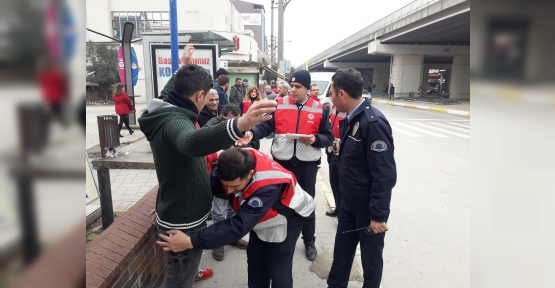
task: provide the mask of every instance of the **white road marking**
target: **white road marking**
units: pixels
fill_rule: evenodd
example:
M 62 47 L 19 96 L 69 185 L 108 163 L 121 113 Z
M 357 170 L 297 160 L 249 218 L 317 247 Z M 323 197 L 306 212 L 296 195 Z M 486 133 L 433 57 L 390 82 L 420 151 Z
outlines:
M 432 124 L 438 126 L 450 129 L 457 131 L 468 133 L 470 133 L 469 126 L 468 129 L 461 128 L 453 126 L 440 123 L 436 122 L 427 122 L 428 124 Z
M 470 138 L 470 136 L 468 135 L 463 134 L 440 128 L 425 124 L 416 122 L 409 122 L 412 124 L 417 125 L 430 129 L 438 131 L 444 133 L 456 136 L 463 138 Z
M 404 130 L 397 127 L 391 129 L 395 132 L 398 132 L 405 135 L 412 137 L 422 137 L 422 136 L 409 131 Z
M 462 127 L 466 128 L 470 128 L 471 126 L 470 127 L 470 123 L 466 122 L 467 123 L 459 123 L 445 122 L 446 124 Z
M 418 131 L 422 133 L 430 135 L 435 137 L 442 138 L 450 138 L 450 137 L 436 133 L 423 129 L 409 125 L 404 123 L 398 122 L 391 122 L 392 124 L 402 126 L 406 128 L 407 128 Z

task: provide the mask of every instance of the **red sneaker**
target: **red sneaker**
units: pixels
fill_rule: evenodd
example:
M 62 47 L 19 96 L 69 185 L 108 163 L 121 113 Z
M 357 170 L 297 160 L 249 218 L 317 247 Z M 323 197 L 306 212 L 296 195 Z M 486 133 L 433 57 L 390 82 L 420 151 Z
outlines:
M 213 275 L 213 270 L 211 269 L 200 269 L 200 271 L 196 274 L 195 281 L 203 280 L 211 278 Z

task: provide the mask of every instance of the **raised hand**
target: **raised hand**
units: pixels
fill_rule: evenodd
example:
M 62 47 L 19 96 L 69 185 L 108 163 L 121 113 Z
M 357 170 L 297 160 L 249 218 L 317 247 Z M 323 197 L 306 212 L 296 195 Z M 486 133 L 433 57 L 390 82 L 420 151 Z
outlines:
M 237 125 L 239 130 L 243 132 L 250 130 L 257 124 L 264 121 L 270 120 L 273 117 L 270 115 L 263 115 L 263 114 L 275 112 L 277 104 L 277 102 L 272 100 L 265 99 L 254 103 L 245 114 L 238 119 Z

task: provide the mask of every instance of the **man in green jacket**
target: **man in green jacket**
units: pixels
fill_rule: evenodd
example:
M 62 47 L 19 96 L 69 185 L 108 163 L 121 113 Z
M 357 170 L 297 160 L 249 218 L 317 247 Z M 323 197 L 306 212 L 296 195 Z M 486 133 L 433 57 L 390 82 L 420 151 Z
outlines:
M 147 110 L 138 120 L 141 128 L 150 143 L 159 184 L 155 215 L 158 232 L 165 235 L 167 230 L 179 230 L 189 235 L 194 235 L 204 228 L 211 208 L 212 195 L 204 156 L 211 154 L 231 145 L 244 136 L 243 132 L 252 129 L 257 123 L 269 120 L 272 116 L 260 116 L 275 111 L 275 101 L 262 101 L 255 103 L 247 113 L 239 118 L 234 118 L 214 126 L 201 129 L 197 123 L 197 117 L 205 103 L 205 99 L 211 85 L 211 80 L 205 69 L 197 65 L 185 65 L 175 73 L 174 88 L 165 99 L 153 99 L 148 105 Z M 192 287 L 203 250 L 189 250 L 180 253 L 166 252 L 167 260 L 166 283 L 167 287 Z

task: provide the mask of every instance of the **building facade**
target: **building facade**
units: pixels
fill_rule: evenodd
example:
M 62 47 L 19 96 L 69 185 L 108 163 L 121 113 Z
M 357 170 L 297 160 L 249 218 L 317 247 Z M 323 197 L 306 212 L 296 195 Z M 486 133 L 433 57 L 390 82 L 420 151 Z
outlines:
M 244 27 L 245 31 L 252 31 L 254 35 L 253 36 L 257 43 L 260 50 L 264 52 L 269 52 L 269 46 L 265 32 L 266 29 L 265 24 L 265 9 L 263 5 L 252 3 L 245 1 L 235 0 L 231 0 L 231 2 L 234 6 L 240 13 L 243 19 L 244 23 Z
M 86 27 L 114 38 L 121 39 L 123 24 L 128 21 L 136 24 L 133 39 L 141 38 L 143 32 L 159 32 L 163 33 L 169 31 L 169 2 L 164 0 L 90 0 L 86 2 Z M 257 44 L 245 31 L 243 17 L 230 0 L 206 0 L 202 1 L 190 0 L 182 0 L 177 3 L 178 31 L 218 31 L 241 38 L 242 45 L 251 49 L 258 49 Z M 139 69 L 139 75 L 137 84 L 134 88 L 134 95 L 141 95 L 135 99 L 136 103 L 143 103 L 147 101 L 145 79 L 144 61 L 144 54 L 142 40 L 131 44 L 137 55 Z M 114 42 L 109 39 L 100 35 L 86 31 L 86 42 Z M 245 56 L 250 52 L 242 52 Z M 151 94 L 152 90 L 147 92 Z

